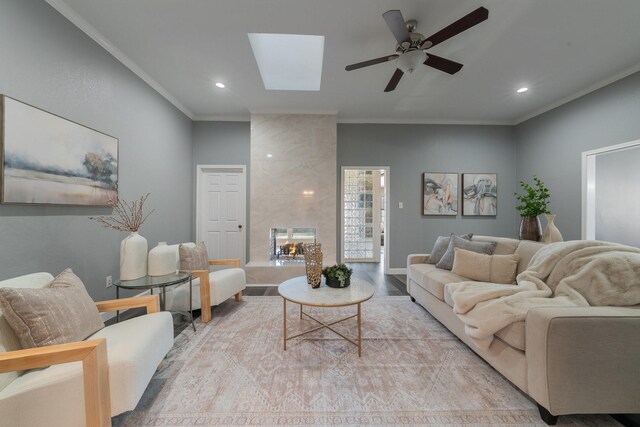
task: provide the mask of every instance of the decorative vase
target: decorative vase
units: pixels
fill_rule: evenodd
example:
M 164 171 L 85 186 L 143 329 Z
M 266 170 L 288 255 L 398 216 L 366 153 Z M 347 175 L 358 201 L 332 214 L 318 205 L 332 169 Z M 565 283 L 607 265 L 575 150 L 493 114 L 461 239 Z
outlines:
M 555 214 L 547 214 L 545 215 L 547 222 L 544 232 L 543 237 L 544 244 L 545 243 L 563 242 L 563 238 L 560 232 L 554 223 Z
M 131 232 L 126 238 L 122 240 L 120 248 L 120 280 L 131 280 L 143 277 L 147 275 L 147 255 L 148 249 L 147 240 L 136 232 Z
M 148 276 L 161 276 L 170 274 L 175 272 L 177 264 L 176 255 L 176 251 L 167 245 L 167 242 L 159 242 L 158 245 L 149 251 L 148 258 Z
M 347 278 L 344 283 L 344 285 L 341 285 L 339 280 L 338 279 L 326 277 L 326 285 L 333 288 L 345 288 L 349 286 L 350 284 L 350 278 Z
M 525 240 L 540 241 L 542 237 L 542 229 L 540 221 L 538 217 L 522 217 L 520 222 L 519 235 L 520 240 Z
M 303 244 L 304 251 L 304 255 L 307 279 L 307 281 L 313 288 L 317 288 L 320 286 L 322 273 L 322 259 L 321 244 L 317 243 L 311 244 Z

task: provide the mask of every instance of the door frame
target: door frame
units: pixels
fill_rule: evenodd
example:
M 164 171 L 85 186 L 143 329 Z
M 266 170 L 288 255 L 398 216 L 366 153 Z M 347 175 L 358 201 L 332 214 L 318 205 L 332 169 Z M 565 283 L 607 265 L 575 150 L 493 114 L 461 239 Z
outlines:
M 582 173 L 581 184 L 581 240 L 595 239 L 595 195 L 596 191 L 595 184 L 595 161 L 598 155 L 605 154 L 617 151 L 622 151 L 632 149 L 640 149 L 640 140 L 635 140 L 627 142 L 582 152 L 581 156 L 581 169 Z
M 196 233 L 196 241 L 201 241 L 200 237 L 201 233 L 201 221 L 200 214 L 203 202 L 201 198 L 202 180 L 208 172 L 212 172 L 217 171 L 223 173 L 230 173 L 232 172 L 241 173 L 240 186 L 244 197 L 241 197 L 241 205 L 242 211 L 240 218 L 243 224 L 243 230 L 245 234 L 242 240 L 242 248 L 240 260 L 241 266 L 246 265 L 247 238 L 248 234 L 247 219 L 247 198 L 246 175 L 246 165 L 220 165 L 198 164 L 196 167 L 196 209 L 195 213 Z
M 385 207 L 385 226 L 383 231 L 385 240 L 384 251 L 384 274 L 389 274 L 389 252 L 390 234 L 389 230 L 390 218 L 390 166 L 341 166 L 340 177 L 340 244 L 339 246 L 340 250 L 339 254 L 341 262 L 344 262 L 344 178 L 344 174 L 346 169 L 365 170 L 383 170 L 385 174 L 385 183 L 384 194 L 386 206 Z

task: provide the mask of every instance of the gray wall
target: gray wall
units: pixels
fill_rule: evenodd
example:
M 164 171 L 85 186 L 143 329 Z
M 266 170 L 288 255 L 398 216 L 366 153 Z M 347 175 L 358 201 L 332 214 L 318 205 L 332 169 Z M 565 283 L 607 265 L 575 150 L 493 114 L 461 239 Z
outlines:
M 513 193 L 515 189 L 515 149 L 512 127 L 488 126 L 389 125 L 365 124 L 338 124 L 338 156 L 337 173 L 339 177 L 341 166 L 390 166 L 391 197 L 390 201 L 391 213 L 389 248 L 391 252 L 390 268 L 405 268 L 407 254 L 427 252 L 433 245 L 437 236 L 442 234 L 474 232 L 480 234 L 516 237 L 517 226 Z M 459 215 L 455 218 L 425 217 L 421 215 L 422 171 L 446 172 L 494 172 L 498 174 L 498 214 L 496 218 L 472 219 Z M 250 122 L 193 122 L 193 169 L 198 164 L 250 164 Z M 401 200 L 404 204 L 404 210 L 396 208 Z M 338 228 L 337 232 L 338 246 L 340 235 Z M 247 210 L 251 204 L 247 198 Z M 195 188 L 195 171 L 193 176 Z
M 513 237 L 517 235 L 514 197 L 516 172 L 515 167 L 516 150 L 513 141 L 513 128 L 505 126 L 403 125 L 351 124 L 338 124 L 338 175 L 342 166 L 390 166 L 390 198 L 388 205 L 390 209 L 389 240 L 387 251 L 390 255 L 390 268 L 406 268 L 406 256 L 412 253 L 426 253 L 430 251 L 438 235 L 471 232 L 478 234 Z M 498 173 L 498 215 L 494 218 L 448 217 L 422 217 L 422 172 L 475 172 Z M 398 202 L 403 202 L 404 208 L 398 209 Z
M 517 166 L 518 180 L 525 180 L 531 182 L 531 176 L 536 173 L 550 189 L 551 197 L 550 211 L 558 215 L 554 221 L 566 240 L 581 239 L 581 152 L 639 139 L 640 135 L 640 72 L 605 87 L 516 126 L 515 137 L 517 145 Z
M 193 125 L 192 168 L 192 190 L 194 208 L 196 201 L 196 166 L 200 164 L 221 165 L 245 165 L 247 169 L 246 184 L 246 192 L 247 223 L 245 228 L 246 238 L 246 260 L 249 261 L 250 199 L 250 149 L 251 127 L 250 122 L 201 122 L 195 121 Z M 195 240 L 195 222 L 192 226 L 192 234 Z
M 149 191 L 148 208 L 156 210 L 142 227 L 141 234 L 148 239 L 150 249 L 159 241 L 179 242 L 191 239 L 192 206 L 191 185 L 191 121 L 76 27 L 42 0 L 2 0 L 0 8 L 0 92 L 118 138 L 119 142 L 119 185 L 121 197 L 131 200 Z M 127 234 L 101 228 L 87 217 L 111 213 L 107 208 L 0 205 L 0 280 L 31 272 L 46 271 L 55 274 L 70 266 L 84 281 L 94 299 L 114 298 L 114 289 L 105 289 L 105 276 L 119 274 L 119 243 Z

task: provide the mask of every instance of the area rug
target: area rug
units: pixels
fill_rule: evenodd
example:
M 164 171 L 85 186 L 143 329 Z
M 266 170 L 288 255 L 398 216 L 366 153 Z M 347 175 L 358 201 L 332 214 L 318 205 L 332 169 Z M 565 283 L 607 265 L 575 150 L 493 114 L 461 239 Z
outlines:
M 260 425 L 283 426 L 378 426 L 423 425 L 455 426 L 514 425 L 544 426 L 533 403 L 408 297 L 376 297 L 363 304 L 363 340 L 362 357 L 358 357 L 357 348 L 325 329 L 290 341 L 283 352 L 282 301 L 280 297 L 246 297 L 242 303 L 228 302 L 224 314 L 215 316 L 210 324 L 197 323 L 197 332 L 188 327 L 178 336 L 164 366 L 154 377 L 155 392 L 146 393 L 137 410 L 118 418 L 118 424 L 124 426 L 237 426 Z M 559 425 L 619 425 L 609 416 L 572 416 L 560 418 Z M 299 319 L 298 305 L 288 304 L 289 335 L 315 326 L 312 321 Z M 335 309 L 309 308 L 313 316 L 329 320 L 355 313 L 355 307 Z M 355 337 L 356 321 L 352 319 L 335 327 L 345 335 Z

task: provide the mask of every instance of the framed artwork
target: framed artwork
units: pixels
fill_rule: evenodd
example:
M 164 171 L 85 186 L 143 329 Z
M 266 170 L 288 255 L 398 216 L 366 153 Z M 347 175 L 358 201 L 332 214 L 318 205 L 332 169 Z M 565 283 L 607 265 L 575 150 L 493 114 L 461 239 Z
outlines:
M 430 216 L 434 215 L 441 216 L 456 216 L 458 212 L 458 173 L 443 173 L 425 172 L 423 175 L 423 215 Z
M 118 179 L 118 139 L 3 95 L 0 96 L 0 202 L 7 204 L 36 204 L 108 206 L 108 200 L 117 199 Z
M 462 216 L 468 216 L 495 217 L 497 214 L 497 174 L 493 173 L 462 173 L 462 194 L 463 198 L 462 205 Z

